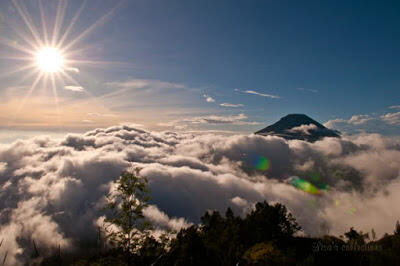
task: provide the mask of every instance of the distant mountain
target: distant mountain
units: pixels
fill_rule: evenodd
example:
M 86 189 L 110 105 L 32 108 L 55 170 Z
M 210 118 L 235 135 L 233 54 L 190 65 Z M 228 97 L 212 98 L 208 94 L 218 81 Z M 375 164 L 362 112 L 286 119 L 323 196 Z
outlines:
M 324 126 L 306 115 L 302 114 L 290 114 L 280 119 L 278 122 L 277 122 L 267 127 L 254 133 L 266 136 L 269 135 L 279 136 L 288 139 L 295 139 L 304 140 L 312 142 L 316 141 L 325 137 L 340 137 L 340 132 L 338 131 L 329 129 Z

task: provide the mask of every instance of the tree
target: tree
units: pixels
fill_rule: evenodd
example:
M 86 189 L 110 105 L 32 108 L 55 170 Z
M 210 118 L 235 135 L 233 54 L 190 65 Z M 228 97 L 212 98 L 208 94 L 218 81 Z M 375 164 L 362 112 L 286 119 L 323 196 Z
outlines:
M 376 238 L 376 233 L 374 229 L 372 228 L 371 232 L 372 240 L 374 240 L 375 242 Z
M 160 265 L 170 265 L 183 266 L 190 265 L 194 266 L 207 265 L 220 265 L 214 256 L 215 254 L 210 252 L 204 243 L 199 233 L 199 229 L 196 225 L 189 226 L 191 227 L 181 229 L 174 240 L 172 241 L 171 248 L 168 255 L 166 259 L 163 263 L 160 263 Z
M 352 227 L 351 227 L 349 231 L 344 234 L 349 241 L 350 242 L 355 242 L 360 244 L 364 244 L 365 243 L 365 239 L 369 239 L 369 234 L 367 233 L 364 234 L 362 231 L 358 232 Z
M 147 179 L 139 176 L 140 168 L 135 168 L 131 170 L 123 172 L 118 180 L 114 181 L 114 188 L 107 198 L 107 203 L 104 209 L 111 212 L 110 217 L 105 219 L 104 226 L 107 240 L 128 255 L 128 264 L 131 264 L 131 254 L 137 252 L 149 234 L 151 226 L 144 218 L 143 209 L 147 207 L 150 198 L 148 195 L 149 191 L 147 187 Z
M 285 206 L 278 203 L 270 206 L 266 201 L 262 202 L 258 202 L 255 206 L 255 209 L 245 217 L 246 229 L 244 233 L 247 237 L 246 241 L 251 241 L 247 244 L 253 245 L 260 242 L 265 242 L 276 239 L 279 240 L 284 240 L 291 237 L 301 229 L 292 214 L 288 212 Z
M 396 223 L 394 234 L 398 236 L 400 236 L 400 223 L 398 220 Z

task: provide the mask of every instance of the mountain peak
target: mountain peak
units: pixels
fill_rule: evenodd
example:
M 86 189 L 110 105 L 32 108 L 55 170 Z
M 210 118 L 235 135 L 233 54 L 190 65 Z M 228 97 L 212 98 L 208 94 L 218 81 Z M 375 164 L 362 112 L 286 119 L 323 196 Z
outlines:
M 304 140 L 312 142 L 323 138 L 324 137 L 340 137 L 340 133 L 337 131 L 329 129 L 324 126 L 323 125 L 304 114 L 288 114 L 277 122 L 259 131 L 255 132 L 255 134 L 266 135 L 273 135 L 282 137 L 286 139 L 297 139 Z

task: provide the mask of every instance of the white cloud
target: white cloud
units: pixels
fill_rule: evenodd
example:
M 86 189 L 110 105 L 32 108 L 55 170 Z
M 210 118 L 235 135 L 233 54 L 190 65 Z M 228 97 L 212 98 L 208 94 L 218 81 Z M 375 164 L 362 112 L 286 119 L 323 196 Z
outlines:
M 343 119 L 335 119 L 327 121 L 324 125 L 329 128 L 334 128 L 344 132 L 348 134 L 361 133 L 379 133 L 387 135 L 398 135 L 400 131 L 400 112 L 395 113 L 388 113 L 380 116 L 374 115 L 365 115 L 367 114 L 359 115 L 353 115 L 349 120 Z
M 303 125 L 296 127 L 291 128 L 289 131 L 294 132 L 300 132 L 305 134 L 310 135 L 310 131 L 312 130 L 316 130 L 318 127 L 314 124 L 307 124 L 309 125 L 304 124 Z
M 276 99 L 282 98 L 280 96 L 268 94 L 262 93 L 252 90 L 244 90 L 246 91 L 241 91 L 244 93 L 257 95 L 262 97 L 266 97 Z
M 343 123 L 347 123 L 347 120 L 338 118 L 339 119 L 333 119 L 328 121 L 323 124 L 325 127 L 330 128 L 334 128 L 338 125 L 337 124 Z
M 167 127 L 173 127 L 176 129 L 187 129 L 189 125 L 203 124 L 216 125 L 257 125 L 261 123 L 253 121 L 242 121 L 248 118 L 245 114 L 241 113 L 242 114 L 225 116 L 219 115 L 215 115 L 201 116 L 186 118 L 179 119 L 167 122 L 160 123 L 157 125 Z
M 225 116 L 217 115 L 201 116 L 179 120 L 177 121 L 179 122 L 183 122 L 195 124 L 223 124 L 244 125 L 254 125 L 259 124 L 258 122 L 242 121 L 248 118 L 245 114 L 241 113 L 237 115 Z
M 0 163 L 0 175 L 1 173 L 2 175 L 3 171 L 4 173 L 7 167 L 7 163 L 1 162 Z
M 96 223 L 105 215 L 101 210 L 105 197 L 111 188 L 110 183 L 121 171 L 134 165 L 142 168 L 140 174 L 148 178 L 151 195 L 151 205 L 145 212 L 145 216 L 153 222 L 158 229 L 178 229 L 197 222 L 207 209 L 223 211 L 230 205 L 237 214 L 245 213 L 256 201 L 282 202 L 292 212 L 306 233 L 314 235 L 323 233 L 323 226 L 328 225 L 332 234 L 340 235 L 352 226 L 359 230 L 368 231 L 373 227 L 378 234 L 392 231 L 400 212 L 397 203 L 400 199 L 398 192 L 400 184 L 400 141 L 398 137 L 387 138 L 377 134 L 360 135 L 349 138 L 328 138 L 312 143 L 297 140 L 287 141 L 275 136 L 241 135 L 190 134 L 167 131 L 163 132 L 153 132 L 130 126 L 122 125 L 106 128 L 99 128 L 84 134 L 70 134 L 60 140 L 42 137 L 0 145 L 0 161 L 3 166 L 0 172 L 0 239 L 5 239 L 2 248 L 9 251 L 9 264 L 16 265 L 29 261 L 32 250 L 31 239 L 35 240 L 45 252 L 60 244 L 63 250 L 79 249 L 79 243 L 89 242 L 96 237 Z M 294 175 L 321 184 L 328 184 L 330 189 L 318 197 L 306 193 L 285 182 L 287 178 Z M 266 171 L 257 170 L 252 163 L 253 156 L 265 156 L 270 162 L 270 168 Z M 243 114 L 221 120 L 233 122 L 242 121 L 247 117 Z M 309 176 L 316 171 L 319 175 L 317 182 Z M 356 208 L 354 215 L 348 212 Z M 219 121 L 218 117 L 208 119 Z
M 64 89 L 76 92 L 83 92 L 84 90 L 84 88 L 80 86 L 64 86 Z
M 215 102 L 215 99 L 210 96 L 204 94 L 203 96 L 206 100 L 208 102 Z
M 234 107 L 232 108 L 242 107 L 245 105 L 241 104 L 237 104 L 225 103 L 221 103 L 220 106 L 227 107 Z
M 180 89 L 185 88 L 185 86 L 181 84 L 156 80 L 133 79 L 132 79 L 126 81 L 122 81 L 108 82 L 107 85 L 111 87 L 124 88 L 136 89 L 155 88 L 176 88 Z
M 382 119 L 389 124 L 394 125 L 400 125 L 400 112 L 395 112 L 397 113 L 388 113 L 384 115 L 381 116 Z
M 373 118 L 368 115 L 353 115 L 348 122 L 355 125 L 359 125 L 364 124 L 369 121 L 373 119 Z
M 169 218 L 168 215 L 161 211 L 155 205 L 151 205 L 144 209 L 143 213 L 146 218 L 154 225 L 156 225 L 162 228 L 170 229 L 176 231 L 178 231 L 183 228 L 190 226 L 190 222 L 189 224 L 184 218 Z
M 79 73 L 80 72 L 79 68 L 73 67 L 67 67 L 65 70 L 76 73 Z
M 391 109 L 400 109 L 400 105 L 395 105 L 393 106 L 388 107 Z

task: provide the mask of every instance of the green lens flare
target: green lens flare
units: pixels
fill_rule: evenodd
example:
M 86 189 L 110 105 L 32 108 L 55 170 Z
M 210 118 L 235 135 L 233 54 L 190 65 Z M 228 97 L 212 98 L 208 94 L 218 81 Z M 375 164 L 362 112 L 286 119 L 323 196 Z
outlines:
M 321 194 L 321 191 L 315 186 L 309 182 L 298 177 L 296 176 L 292 176 L 291 179 L 290 183 L 294 186 L 308 193 L 312 194 L 317 195 Z
M 268 159 L 262 156 L 260 156 L 255 159 L 253 164 L 254 168 L 258 169 L 259 170 L 265 171 L 269 169 L 270 165 L 270 163 Z

